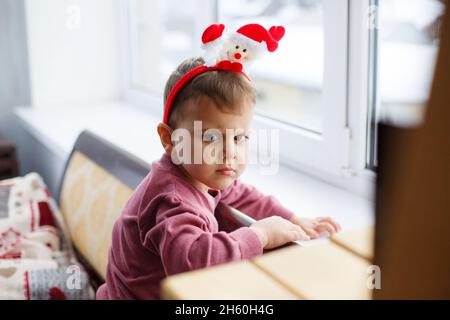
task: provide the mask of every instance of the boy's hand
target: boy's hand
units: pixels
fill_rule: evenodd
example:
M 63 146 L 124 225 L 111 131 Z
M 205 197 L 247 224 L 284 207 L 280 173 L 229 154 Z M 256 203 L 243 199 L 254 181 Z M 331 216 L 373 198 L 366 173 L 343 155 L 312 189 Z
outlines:
M 294 224 L 301 227 L 311 239 L 315 239 L 319 237 L 321 232 L 327 232 L 330 236 L 335 233 L 341 231 L 341 226 L 330 217 L 321 217 L 312 219 L 308 218 L 301 218 L 297 216 L 293 216 L 290 221 Z
M 301 227 L 285 219 L 278 216 L 272 216 L 253 223 L 250 227 L 258 236 L 264 249 L 269 249 L 281 246 L 287 243 L 298 240 L 309 240 L 310 238 Z

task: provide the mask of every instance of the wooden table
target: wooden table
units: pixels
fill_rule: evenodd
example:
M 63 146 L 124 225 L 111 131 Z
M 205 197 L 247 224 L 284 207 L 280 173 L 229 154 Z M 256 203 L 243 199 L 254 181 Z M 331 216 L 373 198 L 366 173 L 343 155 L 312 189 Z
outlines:
M 373 245 L 374 227 L 369 227 L 340 233 L 325 241 L 321 241 L 316 244 L 305 247 L 294 245 L 270 252 L 250 260 L 225 264 L 184 273 L 168 277 L 162 283 L 162 297 L 166 299 L 334 299 L 371 299 L 372 291 L 368 289 L 367 282 L 369 276 L 368 269 L 373 258 Z

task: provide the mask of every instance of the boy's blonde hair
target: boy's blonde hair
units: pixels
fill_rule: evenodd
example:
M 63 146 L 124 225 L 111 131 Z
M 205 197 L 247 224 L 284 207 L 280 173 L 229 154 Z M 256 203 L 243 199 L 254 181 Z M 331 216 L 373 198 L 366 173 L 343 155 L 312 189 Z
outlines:
M 168 123 L 173 129 L 182 115 L 181 111 L 185 102 L 191 99 L 198 99 L 205 96 L 212 100 L 221 111 L 235 113 L 239 113 L 243 101 L 247 101 L 255 104 L 256 93 L 252 84 L 243 74 L 229 71 L 208 71 L 197 76 L 188 84 L 183 88 L 175 99 L 170 112 Z M 181 77 L 194 68 L 206 64 L 202 57 L 188 59 L 182 62 L 170 76 L 165 86 L 164 95 L 164 105 L 165 105 L 170 92 L 175 84 Z

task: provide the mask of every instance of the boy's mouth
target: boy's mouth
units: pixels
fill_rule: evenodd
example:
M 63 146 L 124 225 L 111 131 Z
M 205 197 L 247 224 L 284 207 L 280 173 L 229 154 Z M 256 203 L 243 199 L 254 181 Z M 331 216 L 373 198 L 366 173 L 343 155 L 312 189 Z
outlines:
M 229 176 L 234 176 L 236 174 L 235 170 L 230 167 L 226 167 L 218 170 L 215 171 L 218 173 L 222 175 Z

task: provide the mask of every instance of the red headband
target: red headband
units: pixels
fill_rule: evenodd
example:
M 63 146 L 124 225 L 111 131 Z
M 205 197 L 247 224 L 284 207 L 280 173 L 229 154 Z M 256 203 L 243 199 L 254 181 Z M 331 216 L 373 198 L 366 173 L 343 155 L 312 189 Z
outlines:
M 249 79 L 247 75 L 242 71 L 243 67 L 241 63 L 237 62 L 232 62 L 228 60 L 222 60 L 217 63 L 213 66 L 209 66 L 203 65 L 196 67 L 188 72 L 179 79 L 175 84 L 171 90 L 168 96 L 165 106 L 164 110 L 163 123 L 168 124 L 169 115 L 172 108 L 173 103 L 180 92 L 191 80 L 200 74 L 210 71 L 219 70 L 241 73 L 248 79 Z
M 272 52 L 276 50 L 278 46 L 278 42 L 283 38 L 285 31 L 284 27 L 280 26 L 273 26 L 268 30 L 258 24 L 252 23 L 240 27 L 236 32 L 224 36 L 223 34 L 225 27 L 223 24 L 213 24 L 206 28 L 202 35 L 202 46 L 205 50 L 205 64 L 197 67 L 189 71 L 179 79 L 171 90 L 167 99 L 164 110 L 163 122 L 167 124 L 173 104 L 177 96 L 184 87 L 195 77 L 205 72 L 217 70 L 221 70 L 241 73 L 249 80 L 248 76 L 243 71 L 243 64 L 245 61 L 246 67 L 258 57 L 265 50 L 262 42 L 266 42 L 267 51 Z

